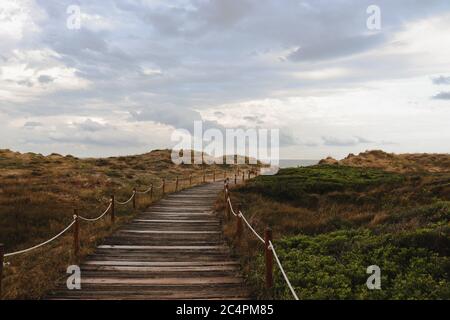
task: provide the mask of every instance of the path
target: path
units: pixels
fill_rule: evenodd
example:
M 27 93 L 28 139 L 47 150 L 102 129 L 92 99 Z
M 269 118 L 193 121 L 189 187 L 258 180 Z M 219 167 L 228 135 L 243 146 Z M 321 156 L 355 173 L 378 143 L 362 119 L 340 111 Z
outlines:
M 222 181 L 197 186 L 169 195 L 148 207 L 145 212 L 138 214 L 134 220 L 123 226 L 105 240 L 81 266 L 82 284 L 81 290 L 68 290 L 64 284 L 51 293 L 49 298 L 58 299 L 244 299 L 249 298 L 249 293 L 240 274 L 238 262 L 231 258 L 229 248 L 223 240 L 220 220 L 213 208 L 218 194 L 223 187 Z

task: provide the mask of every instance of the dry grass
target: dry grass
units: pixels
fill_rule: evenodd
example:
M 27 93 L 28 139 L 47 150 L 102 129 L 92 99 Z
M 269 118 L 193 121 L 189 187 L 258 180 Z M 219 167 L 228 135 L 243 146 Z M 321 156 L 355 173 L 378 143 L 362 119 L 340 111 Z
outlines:
M 339 161 L 329 157 L 320 161 L 320 164 L 336 164 L 356 167 L 377 168 L 392 172 L 436 172 L 450 172 L 450 154 L 397 154 L 389 153 L 379 150 L 365 151 L 357 155 L 351 154 Z
M 235 169 L 229 166 L 175 165 L 171 161 L 170 150 L 158 150 L 141 155 L 95 159 L 79 159 L 72 156 L 62 156 L 55 154 L 48 156 L 30 153 L 22 154 L 6 150 L 0 150 L 0 243 L 4 243 L 6 252 L 11 252 L 29 247 L 46 240 L 59 232 L 72 221 L 73 209 L 78 209 L 79 214 L 88 217 L 96 217 L 107 207 L 110 195 L 114 194 L 119 201 L 124 201 L 130 196 L 133 188 L 143 191 L 153 183 L 155 187 L 161 185 L 161 178 L 166 179 L 166 192 L 172 192 L 175 188 L 175 178 L 179 176 L 179 189 L 189 186 L 189 175 L 193 176 L 192 184 L 202 183 L 204 170 L 212 180 L 212 170 L 217 170 L 217 179 L 221 178 L 220 172 L 227 171 L 231 173 Z M 72 248 L 72 237 L 70 232 L 66 235 L 49 245 L 27 254 L 16 256 L 6 259 L 9 264 L 4 270 L 2 297 L 8 299 L 40 299 L 64 273 L 68 265 L 73 263 Z M 132 218 L 134 213 L 130 206 L 120 206 L 116 205 L 116 225 L 112 227 L 108 217 L 95 223 L 81 221 L 81 258 L 90 253 L 101 240 L 118 226 Z M 148 195 L 138 195 L 137 200 L 139 209 L 148 206 L 152 201 Z M 153 199 L 161 198 L 161 190 L 153 192 Z M 241 169 L 249 169 L 249 165 L 242 165 Z

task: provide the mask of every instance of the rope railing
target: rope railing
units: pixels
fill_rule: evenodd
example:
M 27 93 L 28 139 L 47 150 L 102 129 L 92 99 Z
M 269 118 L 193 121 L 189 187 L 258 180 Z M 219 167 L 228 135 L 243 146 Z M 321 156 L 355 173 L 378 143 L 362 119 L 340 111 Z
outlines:
M 8 253 L 4 254 L 4 257 L 8 257 L 17 255 L 29 252 L 45 245 L 55 240 L 61 236 L 66 232 L 74 225 L 76 221 L 76 217 L 74 217 L 73 221 L 59 233 L 53 237 L 39 244 L 29 248 L 10 253 Z
M 113 205 L 112 200 L 109 201 L 109 205 L 106 209 L 102 214 L 95 218 L 87 218 L 80 215 L 78 215 L 78 219 L 79 218 L 85 221 L 89 221 L 93 222 L 99 220 L 108 213 L 112 206 Z
M 237 218 L 236 235 L 239 239 L 241 237 L 242 227 L 241 221 L 243 220 L 247 226 L 259 241 L 265 244 L 266 275 L 266 288 L 270 290 L 273 286 L 273 268 L 272 257 L 274 257 L 286 283 L 293 296 L 295 300 L 299 300 L 299 299 L 281 263 L 277 254 L 274 246 L 272 242 L 272 233 L 270 229 L 266 229 L 265 238 L 258 234 L 256 231 L 248 221 L 244 215 L 241 210 L 235 211 L 232 204 L 228 187 L 228 181 L 224 181 L 225 204 L 226 212 L 231 213 Z M 243 179 L 245 176 L 243 173 Z
M 151 185 L 147 190 L 143 191 L 136 191 L 137 194 L 146 194 L 150 192 L 153 188 L 153 185 Z
M 269 240 L 270 248 L 272 251 L 276 261 L 285 280 L 291 292 L 295 299 L 295 300 L 299 300 L 299 299 L 287 276 L 281 263 L 276 252 L 275 248 L 272 243 L 273 242 Z
M 115 200 L 115 196 L 112 195 L 107 208 L 98 216 L 94 218 L 90 218 L 79 215 L 76 209 L 74 211 L 73 219 L 63 230 L 53 237 L 43 242 L 26 249 L 21 250 L 9 253 L 4 253 L 4 245 L 0 243 L 0 298 L 1 300 L 2 279 L 3 267 L 9 265 L 9 262 L 5 262 L 4 259 L 10 257 L 30 252 L 46 245 L 54 241 L 59 238 L 72 228 L 73 228 L 74 246 L 74 255 L 75 259 L 79 259 L 79 248 L 80 244 L 79 237 L 79 221 L 81 220 L 89 222 L 94 222 L 100 220 L 110 212 L 111 221 L 114 225 L 115 215 L 115 204 L 121 205 L 125 205 L 133 201 L 133 209 L 136 209 L 136 194 L 146 194 L 150 193 L 150 196 L 153 200 L 153 191 L 157 189 L 162 189 L 162 194 L 163 196 L 166 192 L 165 188 L 168 183 L 165 178 L 162 178 L 162 182 L 159 186 L 155 186 L 152 182 L 149 188 L 143 191 L 138 191 L 134 188 L 131 197 L 123 202 Z M 180 181 L 189 181 L 189 186 L 192 186 L 196 178 L 201 179 L 202 183 L 207 181 L 206 177 L 208 174 L 204 171 L 201 176 L 195 176 L 191 174 L 187 177 L 181 179 L 177 176 L 175 181 L 171 182 L 176 184 L 175 191 L 179 190 Z M 224 179 L 228 179 L 228 171 L 224 170 L 223 175 Z M 216 181 L 216 173 L 215 171 L 211 173 L 214 181 Z M 236 183 L 236 173 L 234 173 L 234 178 Z
M 122 202 L 115 200 L 117 204 L 124 205 L 128 204 L 132 199 L 133 201 L 134 196 L 135 198 L 136 191 L 133 191 L 133 192 L 130 198 L 127 200 L 123 202 Z

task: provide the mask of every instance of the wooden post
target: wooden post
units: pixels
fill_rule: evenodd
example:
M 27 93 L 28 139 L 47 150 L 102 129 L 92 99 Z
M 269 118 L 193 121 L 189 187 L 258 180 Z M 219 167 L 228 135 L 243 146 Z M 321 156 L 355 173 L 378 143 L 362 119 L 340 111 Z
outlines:
M 162 179 L 162 193 L 164 196 L 165 192 L 165 179 Z
M 238 240 L 240 240 L 242 235 L 242 219 L 239 214 L 241 207 L 240 205 L 237 205 L 237 209 L 236 213 L 238 214 L 236 222 L 236 236 Z
M 237 184 L 237 176 L 238 175 L 234 174 L 234 184 Z
M 217 181 L 216 180 L 216 174 L 214 169 L 213 171 L 213 182 Z
M 250 180 L 251 173 L 252 172 L 248 171 L 248 180 Z
M 77 262 L 79 258 L 80 243 L 79 234 L 79 227 L 78 210 L 76 209 L 74 209 L 74 216 L 75 222 L 73 226 L 73 238 L 74 244 L 73 242 L 74 257 Z
M 137 193 L 136 192 L 136 188 L 133 188 L 133 202 L 132 200 L 133 204 L 133 210 L 136 210 L 136 197 Z
M 265 276 L 266 284 L 266 289 L 271 290 L 273 287 L 273 255 L 271 247 L 270 249 L 270 245 L 269 241 L 272 241 L 272 231 L 270 228 L 266 228 L 265 233 L 265 262 L 266 272 Z
M 242 182 L 246 181 L 245 180 L 245 173 L 243 170 L 242 175 Z
M 228 186 L 228 182 L 225 187 L 225 200 L 226 216 L 229 221 L 230 219 L 230 206 L 228 202 L 229 193 Z
M 114 224 L 115 222 L 115 196 L 113 195 L 111 195 L 111 223 Z
M 0 300 L 2 300 L 2 282 L 3 272 L 4 254 L 4 245 L 0 243 Z
M 178 191 L 178 187 L 179 181 L 178 175 L 176 178 L 176 184 L 175 191 Z

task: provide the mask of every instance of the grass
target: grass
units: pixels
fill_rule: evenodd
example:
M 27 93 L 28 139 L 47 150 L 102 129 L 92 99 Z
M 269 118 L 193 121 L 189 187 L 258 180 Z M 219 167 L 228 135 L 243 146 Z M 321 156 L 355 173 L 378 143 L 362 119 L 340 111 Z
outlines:
M 300 299 L 450 299 L 450 174 L 446 172 L 438 173 L 423 172 L 407 173 L 388 172 L 371 168 L 328 165 L 320 165 L 311 167 L 283 169 L 275 176 L 260 176 L 241 187 L 234 188 L 231 193 L 234 203 L 240 203 L 247 218 L 261 235 L 267 226 L 272 228 L 279 257 Z M 242 260 L 246 277 L 256 296 L 260 298 L 293 299 L 277 267 L 274 292 L 267 292 L 264 287 L 264 265 L 263 248 L 246 229 L 244 240 L 237 241 L 235 237 L 235 218 L 225 224 L 225 234 Z M 367 277 L 366 267 L 377 264 L 381 269 L 381 290 L 368 290 L 366 284 Z M 224 205 L 218 201 L 219 210 Z
M 166 192 L 172 192 L 175 188 L 175 177 L 180 176 L 179 189 L 189 186 L 189 179 L 180 179 L 193 175 L 193 184 L 201 183 L 204 170 L 208 171 L 210 180 L 212 170 L 234 170 L 228 166 L 174 165 L 170 157 L 170 150 L 158 150 L 142 155 L 105 158 L 101 159 L 79 159 L 75 157 L 54 154 L 47 156 L 29 153 L 23 154 L 0 149 L 0 243 L 5 244 L 5 251 L 9 253 L 29 247 L 46 240 L 63 230 L 72 221 L 73 209 L 78 209 L 79 214 L 88 217 L 96 217 L 107 207 L 110 195 L 114 194 L 117 200 L 124 201 L 129 198 L 134 187 L 142 191 L 148 188 L 151 183 L 158 187 L 161 183 L 161 177 L 166 179 Z M 10 264 L 4 268 L 2 299 L 41 299 L 45 294 L 65 272 L 67 266 L 73 263 L 72 248 L 72 236 L 70 231 L 53 243 L 29 253 L 5 259 Z M 81 254 L 82 258 L 93 251 L 97 244 L 119 226 L 132 218 L 134 213 L 130 205 L 122 206 L 116 205 L 116 224 L 112 227 L 108 217 L 95 223 L 81 221 Z M 149 196 L 138 195 L 138 208 L 144 208 L 151 203 Z M 161 198 L 161 190 L 153 193 L 155 199 Z M 243 164 L 242 169 L 250 167 Z

